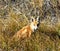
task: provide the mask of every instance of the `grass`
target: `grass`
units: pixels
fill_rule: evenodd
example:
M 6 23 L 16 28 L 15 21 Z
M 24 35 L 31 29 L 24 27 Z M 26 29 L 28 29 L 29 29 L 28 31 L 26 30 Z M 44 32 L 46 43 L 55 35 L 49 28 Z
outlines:
M 0 25 L 2 30 L 1 30 L 2 31 L 0 35 L 0 44 L 1 44 L 1 47 L 0 48 L 3 49 L 3 51 L 5 50 L 5 51 L 7 51 L 7 50 L 12 51 L 13 50 L 13 51 L 19 51 L 20 50 L 20 51 L 41 51 L 42 50 L 42 51 L 53 51 L 53 50 L 56 51 L 57 50 L 59 51 L 59 47 L 60 47 L 60 41 L 58 36 L 59 33 L 59 31 L 60 30 L 59 27 L 60 27 L 59 23 L 55 27 L 52 26 L 52 27 L 47 25 L 47 24 L 43 23 L 40 24 L 39 29 L 36 32 L 33 33 L 32 34 L 30 38 L 25 38 L 26 39 L 20 40 L 16 42 L 16 41 L 13 40 L 11 43 L 9 43 L 10 40 L 13 36 L 18 30 L 21 29 L 22 27 L 25 26 L 27 23 L 24 17 L 23 17 L 24 19 L 23 18 L 24 22 L 22 21 L 21 22 L 20 21 L 16 19 L 17 15 L 15 15 L 16 17 L 12 16 L 11 17 L 5 20 L 2 19 L 0 20 L 1 21 L 1 25 Z M 5 25 L 7 25 L 6 27 L 4 25 L 2 25 L 2 23 L 3 21 L 6 21 L 7 23 L 4 23 Z M 20 14 L 19 16 L 21 16 Z M 18 22 L 16 23 L 16 21 Z M 13 19 L 15 19 L 13 20 Z M 14 20 L 16 20 L 14 21 Z M 21 18 L 21 17 L 20 17 Z M 26 22 L 26 23 L 25 23 Z M 19 25 L 18 25 L 19 24 Z M 11 45 L 12 44 L 12 45 Z
M 14 34 L 23 27 L 27 25 L 29 23 L 29 19 L 28 21 L 29 17 L 27 17 L 25 13 L 20 13 L 19 11 L 19 13 L 14 11 L 12 7 L 8 6 L 10 7 L 7 8 L 7 13 L 5 12 L 6 10 L 2 9 L 1 10 L 0 17 L 1 15 L 0 20 L 0 50 L 3 51 L 60 51 L 60 23 L 59 19 L 55 25 L 51 25 L 50 22 L 50 20 L 48 19 L 45 20 L 44 18 L 40 23 L 40 27 L 39 25 L 38 30 L 35 31 L 37 32 L 33 32 L 30 38 L 21 39 L 18 41 L 14 41 L 14 40 L 11 42 L 10 42 Z M 42 12 L 41 15 L 42 16 L 41 19 L 43 16 L 43 12 L 45 12 L 41 10 L 42 8 L 41 9 L 42 5 L 40 7 L 39 0 L 37 0 L 37 3 L 36 1 L 29 3 L 32 4 L 33 4 L 36 8 L 37 4 Z M 56 13 L 57 15 L 57 17 L 59 17 L 58 13 Z M 55 5 L 56 6 L 55 2 L 54 1 L 54 0 L 53 1 L 53 2 Z M 5 13 L 8 15 L 3 14 Z

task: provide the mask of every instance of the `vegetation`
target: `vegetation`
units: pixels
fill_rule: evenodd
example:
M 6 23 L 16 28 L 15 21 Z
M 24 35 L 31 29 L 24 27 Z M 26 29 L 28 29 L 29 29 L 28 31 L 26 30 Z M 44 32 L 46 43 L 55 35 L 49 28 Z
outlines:
M 56 1 L 58 0 L 1 0 L 0 3 L 0 51 L 60 51 L 60 0 Z M 35 17 L 40 17 L 40 24 L 37 30 L 35 31 L 37 32 L 33 32 L 30 38 L 28 38 L 22 39 L 18 41 L 14 41 L 14 40 L 11 42 L 10 43 L 11 39 L 16 32 L 29 23 L 30 16 L 31 18 L 32 16 Z

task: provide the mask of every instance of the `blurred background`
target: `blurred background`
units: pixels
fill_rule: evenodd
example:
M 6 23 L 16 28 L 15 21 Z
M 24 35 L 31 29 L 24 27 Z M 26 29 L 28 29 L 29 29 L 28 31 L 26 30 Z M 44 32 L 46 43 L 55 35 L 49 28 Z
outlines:
M 60 51 L 60 0 L 0 0 L 0 51 Z M 13 39 L 13 41 L 9 43 L 10 40 L 16 32 L 29 23 L 29 21 L 31 17 L 40 17 L 40 24 L 38 28 L 39 29 L 35 31 L 37 32 L 32 33 L 31 37 L 26 39 L 21 40 L 17 42 L 16 43 Z

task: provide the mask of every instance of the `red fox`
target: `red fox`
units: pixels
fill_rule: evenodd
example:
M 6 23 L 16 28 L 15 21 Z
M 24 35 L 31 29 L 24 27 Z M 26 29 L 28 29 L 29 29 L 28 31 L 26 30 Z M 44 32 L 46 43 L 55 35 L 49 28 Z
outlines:
M 33 32 L 38 28 L 39 20 L 39 18 L 34 19 L 33 16 L 30 21 L 30 24 L 24 27 L 18 31 L 17 32 L 13 37 L 19 38 L 20 39 L 21 38 L 30 37 L 32 33 Z

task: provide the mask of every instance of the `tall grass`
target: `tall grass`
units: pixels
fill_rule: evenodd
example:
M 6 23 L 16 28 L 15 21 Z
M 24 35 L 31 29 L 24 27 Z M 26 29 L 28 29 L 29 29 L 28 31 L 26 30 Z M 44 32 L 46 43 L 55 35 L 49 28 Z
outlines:
M 8 4 L 7 8 L 6 6 L 6 8 L 5 10 L 3 6 L 3 10 L 1 7 L 0 11 L 1 9 L 0 16 L 0 50 L 3 51 L 60 51 L 60 21 L 58 21 L 60 20 L 59 15 L 59 14 L 58 10 L 59 12 L 58 8 L 56 8 L 57 10 L 56 9 L 57 14 L 56 12 L 57 18 L 59 18 L 59 19 L 57 22 L 56 24 L 52 24 L 50 21 L 52 20 L 50 20 L 51 18 L 49 12 L 48 15 L 48 19 L 43 19 L 44 15 L 43 13 L 45 12 L 41 9 L 44 9 L 42 8 L 43 4 L 42 3 L 44 3 L 43 0 L 41 0 L 41 3 L 40 1 L 40 0 L 35 1 L 37 0 L 31 0 L 31 2 L 29 3 L 28 1 L 27 3 L 32 5 L 29 6 L 33 5 L 32 6 L 32 11 L 34 8 L 37 9 L 34 7 L 38 7 L 40 9 L 38 10 L 42 12 L 40 14 L 38 11 L 39 17 L 40 15 L 43 16 L 39 18 L 42 18 L 42 21 L 41 21 L 39 26 L 37 30 L 34 32 L 32 34 L 30 38 L 21 39 L 18 41 L 13 41 L 15 40 L 11 41 L 11 40 L 13 36 L 14 34 L 15 36 L 15 33 L 23 27 L 27 25 L 28 23 L 29 25 L 29 20 L 28 19 L 32 16 L 31 14 L 28 18 L 26 15 L 26 12 L 28 12 L 28 10 L 30 14 L 30 11 L 28 9 L 27 11 L 24 10 L 24 12 L 19 12 L 22 10 L 17 11 L 13 9 L 14 7 L 12 6 L 16 6 L 13 4 L 11 3 L 13 5 Z M 53 5 L 53 7 L 56 7 L 56 3 L 57 5 L 56 0 L 51 0 L 51 1 Z M 17 9 L 19 6 L 19 4 L 17 3 L 19 0 L 16 1 L 17 4 L 15 4 L 18 5 Z M 11 1 L 11 0 L 10 1 L 10 2 L 9 1 L 7 0 L 5 1 L 7 2 L 8 1 L 9 4 L 10 3 Z M 6 12 L 7 10 L 7 14 Z M 34 16 L 35 18 L 35 15 Z

